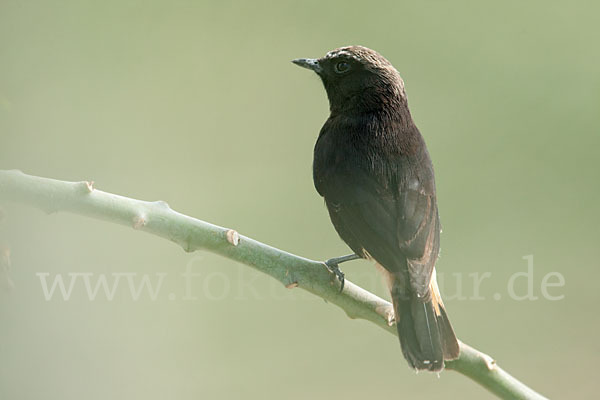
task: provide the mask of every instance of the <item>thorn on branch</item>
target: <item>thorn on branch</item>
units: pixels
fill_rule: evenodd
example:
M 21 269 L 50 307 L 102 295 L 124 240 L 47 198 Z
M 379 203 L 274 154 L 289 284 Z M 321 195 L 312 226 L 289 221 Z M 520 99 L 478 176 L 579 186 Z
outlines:
M 236 246 L 238 245 L 240 240 L 238 232 L 234 230 L 230 229 L 228 231 L 227 229 L 226 235 L 227 241 L 234 246 Z

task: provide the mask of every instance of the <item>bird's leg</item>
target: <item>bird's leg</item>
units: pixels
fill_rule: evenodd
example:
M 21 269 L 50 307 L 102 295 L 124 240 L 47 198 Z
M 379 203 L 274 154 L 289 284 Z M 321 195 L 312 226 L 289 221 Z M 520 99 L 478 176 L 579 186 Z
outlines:
M 329 271 L 335 274 L 341 283 L 340 293 L 342 292 L 344 287 L 345 281 L 345 275 L 339 268 L 339 264 L 350 261 L 362 258 L 354 253 L 350 255 L 342 256 L 329 259 L 324 262 L 325 266 L 327 267 Z

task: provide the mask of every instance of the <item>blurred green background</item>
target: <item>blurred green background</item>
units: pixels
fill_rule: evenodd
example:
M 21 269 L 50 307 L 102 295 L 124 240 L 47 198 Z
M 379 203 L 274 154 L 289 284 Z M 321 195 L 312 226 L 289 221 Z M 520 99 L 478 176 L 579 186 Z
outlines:
M 290 64 L 291 58 L 320 56 L 332 48 L 357 43 L 379 50 L 403 75 L 412 113 L 426 140 L 436 168 L 440 210 L 444 231 L 438 269 L 443 276 L 449 314 L 460 339 L 496 357 L 502 367 L 551 398 L 594 398 L 598 392 L 596 369 L 600 358 L 598 304 L 599 177 L 600 111 L 600 3 L 592 1 L 419 2 L 297 1 L 264 2 L 146 1 L 34 1 L 0 0 L 0 167 L 65 180 L 94 180 L 100 189 L 140 199 L 168 201 L 173 208 L 306 257 L 324 259 L 349 252 L 333 230 L 324 207 L 312 184 L 311 168 L 313 143 L 328 113 L 326 97 L 317 76 Z M 491 394 L 455 372 L 414 375 L 403 359 L 396 338 L 366 322 L 349 320 L 342 311 L 300 290 L 288 290 L 265 275 L 208 253 L 186 254 L 172 243 L 127 228 L 67 214 L 50 214 L 6 204 L 0 226 L 0 242 L 11 248 L 13 290 L 0 290 L 0 399 L 175 399 L 433 398 L 490 399 Z M 168 274 L 155 301 L 145 294 L 134 302 L 124 282 L 111 302 L 102 293 L 92 302 L 79 283 L 68 302 L 58 295 L 46 302 L 38 275 L 42 272 L 66 275 L 70 272 L 117 273 Z M 528 255 L 533 255 L 534 301 L 511 299 L 507 287 L 512 274 L 526 271 Z M 343 265 L 348 278 L 388 298 L 371 265 L 365 261 Z M 545 274 L 561 272 L 566 285 L 548 289 L 562 300 L 544 299 L 540 287 Z M 182 275 L 188 267 L 201 276 L 193 279 L 193 300 L 186 300 Z M 469 273 L 490 273 L 476 293 Z M 525 278 L 516 280 L 516 293 L 526 293 Z

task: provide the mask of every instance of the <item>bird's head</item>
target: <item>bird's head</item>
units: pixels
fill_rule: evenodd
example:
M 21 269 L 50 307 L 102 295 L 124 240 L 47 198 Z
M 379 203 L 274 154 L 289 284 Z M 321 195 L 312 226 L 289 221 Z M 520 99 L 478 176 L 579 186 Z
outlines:
M 402 105 L 406 103 L 403 82 L 397 70 L 385 58 L 375 51 L 362 46 L 348 46 L 329 51 L 324 57 L 317 59 L 296 59 L 291 62 L 302 67 L 313 70 L 321 77 L 328 96 L 332 112 L 368 112 Z

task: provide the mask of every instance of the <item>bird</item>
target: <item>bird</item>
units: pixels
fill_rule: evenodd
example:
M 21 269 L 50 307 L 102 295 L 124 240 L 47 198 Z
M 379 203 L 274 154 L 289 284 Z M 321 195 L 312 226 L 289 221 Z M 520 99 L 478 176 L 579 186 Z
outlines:
M 403 78 L 390 62 L 376 51 L 362 46 L 348 46 L 335 49 L 318 59 L 303 58 L 292 60 L 294 64 L 314 71 L 321 79 L 329 101 L 330 114 L 320 131 L 314 148 L 313 177 L 315 188 L 323 198 L 333 226 L 341 238 L 354 251 L 353 255 L 330 259 L 326 263 L 340 278 L 343 290 L 344 275 L 338 268 L 339 263 L 358 258 L 372 260 L 383 275 L 391 295 L 397 329 L 403 355 L 412 369 L 438 372 L 444 369 L 445 362 L 459 358 L 460 347 L 442 300 L 436 278 L 435 265 L 439 254 L 441 229 L 437 203 L 434 170 L 426 144 L 409 111 Z

